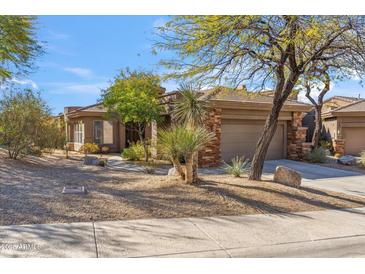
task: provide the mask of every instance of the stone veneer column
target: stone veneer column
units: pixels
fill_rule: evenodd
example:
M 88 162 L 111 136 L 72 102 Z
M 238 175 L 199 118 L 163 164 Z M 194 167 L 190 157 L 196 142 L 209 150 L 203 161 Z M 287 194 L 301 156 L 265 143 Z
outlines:
M 206 122 L 206 126 L 209 131 L 214 133 L 215 137 L 204 149 L 199 152 L 198 157 L 199 167 L 211 167 L 220 165 L 221 161 L 220 143 L 221 141 L 221 117 L 222 109 L 218 108 L 214 108 L 209 114 Z
M 288 159 L 297 160 L 303 159 L 304 155 L 308 150 L 308 145 L 302 145 L 305 143 L 306 139 L 306 135 L 307 129 L 306 127 L 302 127 L 302 112 L 293 112 L 292 119 L 292 120 L 288 122 L 287 133 L 287 145 L 288 143 L 287 152 L 287 157 Z

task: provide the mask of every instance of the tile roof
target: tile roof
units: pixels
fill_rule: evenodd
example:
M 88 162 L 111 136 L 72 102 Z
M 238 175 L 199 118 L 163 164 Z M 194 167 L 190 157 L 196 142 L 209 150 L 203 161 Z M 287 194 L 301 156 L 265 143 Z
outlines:
M 355 112 L 364 111 L 365 113 L 365 99 L 362 99 L 355 101 L 349 104 L 338 108 L 333 110 L 332 112 L 337 113 L 342 112 L 340 113 L 347 112 Z
M 272 103 L 273 99 L 273 95 L 269 94 L 274 92 L 273 91 L 253 92 L 249 92 L 242 90 L 233 90 L 229 89 L 221 90 L 212 90 L 208 90 L 202 91 L 202 98 L 205 98 L 209 100 L 235 101 L 244 102 L 251 103 L 249 102 L 256 103 Z M 295 100 L 291 99 L 286 99 L 285 105 L 308 106 L 309 104 Z
M 328 102 L 329 101 L 334 99 L 338 99 L 349 102 L 357 101 L 361 99 L 363 99 L 358 97 L 343 96 L 335 95 L 337 96 L 333 96 L 325 100 L 324 103 Z

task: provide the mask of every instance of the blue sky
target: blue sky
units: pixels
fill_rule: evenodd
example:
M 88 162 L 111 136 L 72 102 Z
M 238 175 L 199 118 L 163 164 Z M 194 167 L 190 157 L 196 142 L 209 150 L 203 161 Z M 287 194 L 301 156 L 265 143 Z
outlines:
M 37 23 L 38 39 L 45 42 L 45 54 L 37 59 L 37 70 L 29 75 L 15 81 L 26 86 L 32 86 L 41 91 L 42 96 L 49 104 L 55 114 L 63 111 L 63 106 L 78 105 L 83 106 L 95 103 L 100 95 L 100 89 L 107 87 L 109 81 L 117 74 L 119 69 L 127 67 L 134 69 L 142 68 L 158 72 L 162 70 L 157 65 L 160 57 L 152 54 L 151 49 L 153 42 L 153 28 L 165 21 L 167 17 L 157 16 L 40 16 Z M 175 85 L 171 82 L 163 84 L 169 90 L 174 89 Z
M 153 42 L 153 28 L 166 22 L 167 17 L 159 16 L 39 16 L 37 33 L 39 40 L 44 41 L 46 53 L 37 60 L 38 69 L 33 73 L 21 79 L 15 79 L 20 85 L 31 86 L 41 91 L 42 96 L 51 107 L 54 114 L 62 112 L 64 106 L 83 106 L 95 103 L 100 97 L 100 89 L 107 87 L 109 81 L 117 74 L 119 69 L 127 67 L 134 69 L 141 68 L 161 72 L 157 64 L 162 56 L 152 54 L 151 49 Z M 328 96 L 338 95 L 359 96 L 365 97 L 365 88 L 360 86 L 356 80 L 352 80 L 333 84 Z M 173 81 L 162 84 L 169 91 L 175 89 L 176 85 Z

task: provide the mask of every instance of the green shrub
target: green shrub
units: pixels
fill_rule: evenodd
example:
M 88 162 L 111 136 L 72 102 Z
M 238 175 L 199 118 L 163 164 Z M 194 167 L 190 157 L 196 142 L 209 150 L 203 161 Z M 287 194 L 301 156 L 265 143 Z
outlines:
M 30 147 L 27 149 L 25 154 L 28 155 L 36 156 L 38 157 L 42 156 L 42 151 L 39 147 L 33 146 L 34 147 Z
M 124 149 L 121 156 L 125 159 L 132 160 L 140 161 L 144 159 L 144 148 L 142 142 L 139 141 L 135 143 L 131 143 L 129 147 Z M 150 149 L 148 149 L 148 152 L 150 156 Z
M 83 152 L 86 155 L 90 153 L 96 153 L 100 151 L 98 150 L 100 150 L 98 145 L 93 143 L 85 143 L 84 146 L 83 144 L 79 150 L 79 152 Z
M 243 173 L 247 173 L 250 169 L 251 165 L 250 161 L 244 157 L 242 157 L 236 156 L 236 157 L 232 159 L 231 164 L 225 163 L 224 161 L 224 166 L 223 168 L 227 173 L 232 175 L 235 177 L 240 177 Z
M 332 144 L 331 142 L 325 140 L 321 140 L 320 142 L 320 146 L 325 149 L 331 150 L 333 149 Z
M 326 156 L 326 152 L 324 148 L 320 147 L 314 149 L 305 156 L 305 159 L 310 162 L 313 163 L 322 163 L 326 162 L 327 157 Z
M 99 161 L 98 165 L 102 167 L 105 167 L 107 164 L 107 160 L 105 159 L 99 159 Z

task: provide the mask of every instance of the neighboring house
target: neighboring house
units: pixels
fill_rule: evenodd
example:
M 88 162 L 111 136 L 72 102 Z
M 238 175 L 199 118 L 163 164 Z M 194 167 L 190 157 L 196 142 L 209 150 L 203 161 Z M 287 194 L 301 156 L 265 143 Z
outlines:
M 116 119 L 107 119 L 106 116 L 107 111 L 101 103 L 83 107 L 65 107 L 64 109 L 65 127 L 67 143 L 70 150 L 79 150 L 84 143 L 94 143 L 103 146 L 108 146 L 111 152 L 120 152 L 132 142 L 138 141 L 138 135 L 130 126 L 122 124 Z M 151 127 L 146 127 L 146 138 L 151 138 Z
M 324 132 L 326 139 L 332 142 L 335 151 L 342 154 L 359 155 L 365 148 L 365 99 L 353 98 L 353 101 L 336 108 L 330 108 L 325 112 L 322 113 Z
M 334 96 L 324 101 L 323 104 L 322 113 L 325 113 L 335 109 L 339 107 L 345 106 L 351 103 L 359 100 L 359 98 L 358 97 L 338 96 Z M 311 143 L 315 127 L 315 112 L 313 108 L 309 113 L 305 115 L 302 122 L 304 127 L 308 127 L 306 141 Z
M 209 90 L 200 92 L 203 99 L 210 101 L 211 109 L 206 124 L 207 128 L 216 135 L 214 140 L 203 150 L 199 154 L 199 166 L 216 166 L 221 164 L 222 160 L 229 162 L 235 156 L 244 156 L 252 159 L 257 142 L 261 135 L 267 115 L 272 107 L 272 93 L 266 92 L 262 94 L 221 90 Z M 104 120 L 106 111 L 100 104 L 82 108 L 74 107 L 65 108 L 65 115 L 67 122 L 67 134 L 71 149 L 77 149 L 85 142 L 91 142 L 110 146 L 113 152 L 121 151 L 131 141 L 135 138 L 128 128 L 116 120 Z M 266 159 L 280 159 L 285 158 L 302 159 L 306 147 L 305 141 L 307 128 L 302 127 L 302 117 L 310 110 L 311 106 L 293 99 L 288 99 L 281 112 L 277 129 L 269 148 Z M 172 92 L 161 95 L 161 101 L 166 107 L 165 119 L 165 123 L 171 120 L 170 113 L 173 101 L 179 98 L 179 92 Z M 155 124 L 147 129 L 146 135 L 154 142 L 157 138 L 157 131 L 160 126 Z
M 199 162 L 200 166 L 216 166 L 220 164 L 222 160 L 229 162 L 234 156 L 244 156 L 252 159 L 258 140 L 261 136 L 265 121 L 272 107 L 272 92 L 254 93 L 240 92 L 224 90 L 208 90 L 202 92 L 202 97 L 210 101 L 212 110 L 206 123 L 209 130 L 215 133 L 215 138 L 204 150 L 199 153 Z M 280 159 L 284 158 L 299 159 L 303 157 L 303 145 L 306 135 L 306 128 L 302 127 L 302 116 L 311 109 L 310 105 L 298 101 L 294 99 L 288 99 L 283 108 L 279 117 L 279 123 L 275 134 L 270 145 L 266 159 Z M 172 101 L 176 99 L 177 93 L 171 93 Z M 308 150 L 308 146 L 304 145 L 304 149 Z M 166 93 L 165 97 L 169 97 Z

